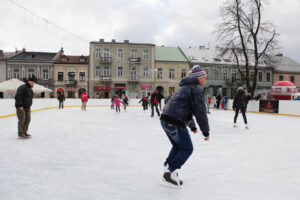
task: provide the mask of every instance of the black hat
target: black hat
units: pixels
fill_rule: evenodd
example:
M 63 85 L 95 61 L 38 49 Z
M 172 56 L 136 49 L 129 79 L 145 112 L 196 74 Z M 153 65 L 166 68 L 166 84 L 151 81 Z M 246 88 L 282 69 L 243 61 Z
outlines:
M 28 81 L 31 81 L 36 82 L 36 79 L 34 75 L 31 75 L 33 76 L 29 78 Z

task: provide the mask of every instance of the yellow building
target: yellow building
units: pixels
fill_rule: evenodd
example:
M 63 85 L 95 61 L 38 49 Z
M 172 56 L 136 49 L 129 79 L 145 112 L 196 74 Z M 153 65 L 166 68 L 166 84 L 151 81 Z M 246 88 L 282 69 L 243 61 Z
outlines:
M 89 56 L 70 56 L 64 55 L 62 51 L 60 55 L 55 59 L 54 66 L 53 78 L 54 82 L 54 97 L 57 97 L 59 93 L 64 93 L 66 98 L 80 98 L 80 94 L 85 91 L 88 92 L 89 70 Z
M 170 94 L 175 92 L 179 87 L 179 83 L 181 79 L 189 75 L 189 63 L 187 59 L 178 47 L 165 47 L 161 46 L 161 47 L 157 46 L 155 49 L 155 73 L 154 82 L 155 88 L 159 90 L 165 97 L 170 95 Z

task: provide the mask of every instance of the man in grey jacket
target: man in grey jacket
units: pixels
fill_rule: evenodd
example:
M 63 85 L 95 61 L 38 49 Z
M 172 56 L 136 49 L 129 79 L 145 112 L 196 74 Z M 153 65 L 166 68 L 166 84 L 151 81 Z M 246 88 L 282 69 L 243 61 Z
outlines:
M 178 172 L 175 171 L 180 168 L 187 160 L 192 153 L 193 147 L 191 139 L 187 127 L 188 125 L 192 132 L 196 134 L 197 130 L 193 117 L 194 116 L 206 140 L 209 140 L 209 127 L 205 103 L 203 87 L 205 87 L 207 79 L 207 74 L 198 64 L 191 69 L 190 76 L 183 79 L 180 83 L 180 87 L 177 92 L 174 93 L 170 101 L 165 107 L 161 116 L 161 124 L 166 134 L 172 145 L 171 150 L 164 164 L 166 168 L 163 177 L 162 185 L 170 187 L 180 188 L 183 183 L 178 177 Z
M 17 111 L 16 111 L 18 119 L 18 134 L 19 138 L 25 139 L 31 137 L 31 135 L 27 133 L 28 128 L 31 120 L 31 108 L 33 96 L 34 94 L 32 88 L 33 87 L 36 80 L 34 76 L 26 80 L 26 84 L 20 86 L 17 90 L 17 92 L 15 98 L 15 106 Z

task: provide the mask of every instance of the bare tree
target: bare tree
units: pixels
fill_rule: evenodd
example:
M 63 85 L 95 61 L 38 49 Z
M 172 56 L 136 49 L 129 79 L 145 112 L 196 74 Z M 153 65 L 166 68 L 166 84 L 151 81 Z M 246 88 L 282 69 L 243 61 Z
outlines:
M 264 0 L 227 0 L 221 8 L 221 12 L 222 22 L 216 25 L 215 32 L 218 36 L 218 40 L 222 48 L 222 55 L 228 54 L 233 55 L 235 61 L 242 79 L 245 83 L 248 91 L 253 95 L 256 90 L 258 67 L 261 62 L 265 63 L 270 60 L 270 56 L 277 47 L 277 37 L 278 35 L 275 30 L 275 26 L 269 22 L 264 22 L 262 19 Z M 250 69 L 254 70 L 254 75 L 253 80 L 250 80 Z M 245 72 L 241 71 L 244 67 Z

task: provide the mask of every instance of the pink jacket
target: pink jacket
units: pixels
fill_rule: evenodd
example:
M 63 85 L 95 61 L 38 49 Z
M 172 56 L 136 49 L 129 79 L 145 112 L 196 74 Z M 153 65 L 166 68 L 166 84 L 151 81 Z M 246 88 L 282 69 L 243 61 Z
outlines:
M 115 98 L 113 102 L 113 104 L 114 104 L 118 107 L 120 107 L 120 105 L 122 102 L 119 98 Z

